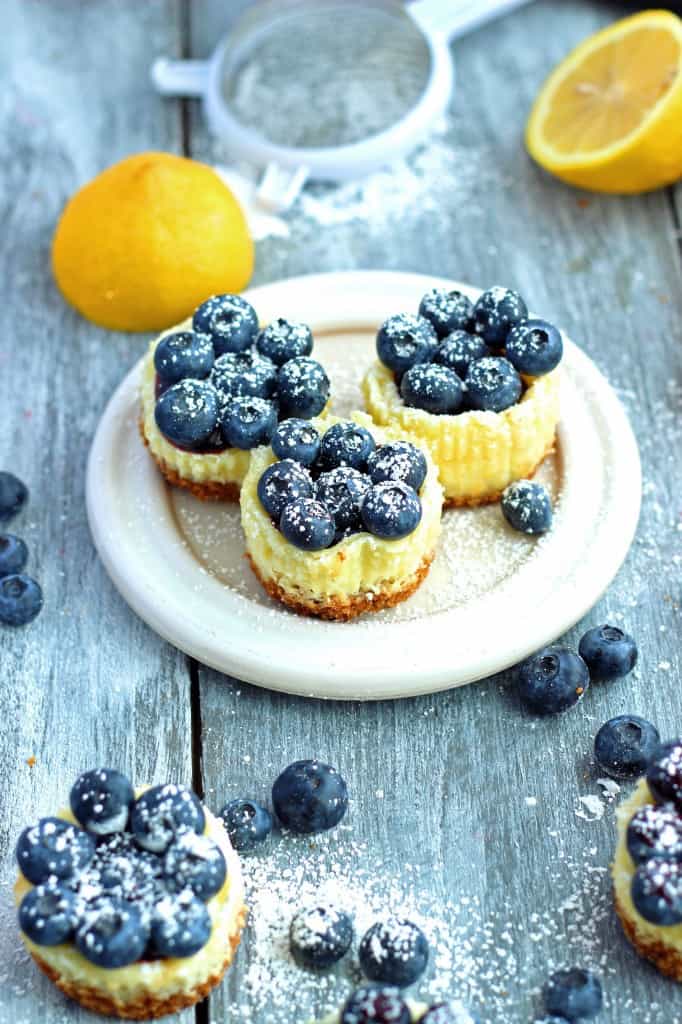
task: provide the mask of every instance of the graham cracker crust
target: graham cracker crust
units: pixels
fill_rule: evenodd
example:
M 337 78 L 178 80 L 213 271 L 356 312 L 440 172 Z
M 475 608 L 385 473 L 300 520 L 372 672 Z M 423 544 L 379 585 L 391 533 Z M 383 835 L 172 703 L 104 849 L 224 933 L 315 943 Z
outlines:
M 197 482 L 183 478 L 162 459 L 156 456 L 150 447 L 144 429 L 142 419 L 139 423 L 140 434 L 144 444 L 148 449 L 163 476 L 170 485 L 188 490 L 197 498 L 204 501 L 221 501 L 239 502 L 240 486 L 233 482 L 217 482 L 213 481 Z
M 652 962 L 661 973 L 677 981 L 682 983 L 682 954 L 676 950 L 669 948 L 661 942 L 651 939 L 641 937 L 632 921 L 627 915 L 618 898 L 614 892 L 614 900 L 615 908 L 626 936 L 640 956 Z
M 244 906 L 238 915 L 236 932 L 230 936 L 228 953 L 220 969 L 194 988 L 190 993 L 182 991 L 162 999 L 150 993 L 128 1003 L 119 1000 L 95 988 L 75 983 L 63 978 L 50 966 L 33 953 L 31 954 L 37 965 L 64 994 L 86 1008 L 102 1015 L 134 1020 L 148 1020 L 174 1013 L 191 1006 L 204 999 L 213 988 L 218 985 L 232 961 L 240 941 L 241 931 L 246 921 L 246 910 Z
M 333 621 L 348 621 L 368 612 L 377 612 L 396 605 L 410 597 L 419 587 L 428 573 L 435 554 L 433 552 L 422 561 L 418 569 L 406 582 L 402 589 L 390 592 L 352 595 L 345 599 L 325 599 L 323 603 L 304 599 L 299 595 L 293 595 L 284 589 L 272 579 L 265 580 L 247 552 L 246 556 L 254 573 L 270 597 L 281 602 L 294 611 L 303 615 Z
M 451 498 L 445 497 L 443 507 L 445 509 L 463 507 L 473 508 L 495 503 L 501 500 L 503 491 L 498 491 L 493 493 L 475 497 L 467 497 Z M 533 467 L 517 479 L 532 479 L 546 457 L 555 451 L 556 443 L 556 433 L 540 458 Z

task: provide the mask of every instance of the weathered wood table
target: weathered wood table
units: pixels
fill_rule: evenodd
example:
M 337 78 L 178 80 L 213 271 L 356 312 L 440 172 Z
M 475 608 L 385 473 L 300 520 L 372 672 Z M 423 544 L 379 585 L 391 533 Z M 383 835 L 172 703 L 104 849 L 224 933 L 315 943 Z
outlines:
M 680 260 L 681 189 L 630 199 L 584 196 L 546 177 L 527 159 L 521 133 L 531 100 L 548 70 L 580 39 L 622 11 L 622 4 L 538 2 L 456 45 L 458 84 L 454 113 L 438 146 L 450 146 L 461 175 L 457 188 L 428 179 L 428 159 L 421 162 L 421 193 L 400 217 L 334 220 L 325 226 L 299 209 L 291 215 L 288 239 L 270 238 L 258 246 L 256 283 L 311 270 L 369 267 L 417 270 L 486 284 L 509 282 L 580 342 L 621 392 L 641 446 L 645 479 L 641 524 L 627 563 L 582 627 L 608 619 L 622 623 L 639 638 L 641 664 L 630 678 L 610 686 L 595 686 L 580 707 L 562 718 L 538 721 L 523 715 L 504 676 L 434 697 L 379 704 L 324 703 L 272 694 L 203 669 L 154 635 L 118 597 L 93 550 L 86 521 L 83 492 L 85 459 L 98 418 L 112 390 L 143 349 L 144 337 L 105 334 L 63 304 L 49 275 L 49 242 L 60 209 L 79 184 L 130 152 L 155 148 L 210 159 L 212 148 L 196 105 L 159 100 L 148 83 L 149 61 L 158 54 L 206 55 L 235 5 L 205 0 L 87 0 L 6 0 L 0 44 L 2 161 L 0 165 L 0 463 L 31 485 L 30 507 L 12 526 L 27 539 L 46 598 L 43 614 L 26 630 L 0 630 L 0 848 L 2 859 L 0 950 L 0 1021 L 21 1024 L 93 1020 L 62 999 L 20 951 L 11 902 L 14 842 L 22 826 L 62 804 L 78 771 L 101 763 L 119 766 L 139 780 L 181 780 L 193 784 L 214 808 L 238 793 L 264 798 L 278 769 L 299 756 L 321 756 L 342 768 L 354 795 L 349 822 L 359 873 L 417 877 L 432 901 L 452 902 L 452 992 L 471 996 L 485 1021 L 509 1024 L 539 1017 L 538 989 L 552 965 L 591 964 L 601 973 L 609 1002 L 600 1019 L 616 1024 L 671 1024 L 682 1019 L 682 990 L 661 978 L 630 951 L 610 910 L 607 868 L 614 836 L 613 805 L 579 798 L 602 793 L 589 757 L 595 732 L 604 719 L 625 711 L 643 713 L 668 737 L 682 733 L 680 634 L 682 507 L 682 278 Z M 196 1013 L 197 1021 L 303 1021 L 329 1004 L 329 995 L 261 999 L 249 971 L 255 940 L 249 938 L 225 984 Z M 299 846 L 281 855 L 294 866 Z

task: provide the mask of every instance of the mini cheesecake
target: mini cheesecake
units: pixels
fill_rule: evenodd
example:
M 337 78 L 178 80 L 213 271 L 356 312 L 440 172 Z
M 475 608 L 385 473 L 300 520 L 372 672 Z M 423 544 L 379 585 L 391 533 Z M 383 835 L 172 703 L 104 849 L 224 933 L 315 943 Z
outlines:
M 144 1020 L 176 1012 L 203 999 L 220 980 L 233 959 L 245 921 L 244 891 L 238 858 L 221 823 L 185 787 L 165 786 L 132 790 L 125 777 L 107 768 L 83 774 L 71 792 L 71 807 L 24 830 L 16 847 L 20 873 L 14 888 L 22 940 L 38 966 L 63 993 L 91 1011 L 122 1018 Z

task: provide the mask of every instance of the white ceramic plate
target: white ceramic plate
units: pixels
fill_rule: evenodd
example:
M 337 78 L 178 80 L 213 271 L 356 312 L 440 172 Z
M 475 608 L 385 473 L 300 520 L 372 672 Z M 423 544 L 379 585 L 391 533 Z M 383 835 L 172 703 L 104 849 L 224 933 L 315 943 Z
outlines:
M 630 545 L 638 518 L 641 482 L 637 445 L 620 403 L 603 376 L 575 345 L 566 339 L 558 453 L 546 460 L 539 473 L 556 497 L 553 531 L 538 541 L 516 534 L 504 523 L 498 506 L 446 512 L 440 548 L 429 576 L 416 595 L 397 608 L 348 623 L 328 623 L 297 616 L 270 600 L 261 590 L 245 561 L 237 506 L 201 502 L 166 485 L 138 436 L 137 366 L 127 376 L 109 402 L 94 438 L 87 470 L 87 508 L 93 540 L 109 574 L 126 601 L 154 630 L 199 661 L 248 682 L 292 693 L 329 698 L 363 699 L 410 696 L 468 683 L 508 667 L 563 633 L 594 604 L 616 573 Z M 316 353 L 332 377 L 334 411 L 343 414 L 360 405 L 359 379 L 374 354 L 374 336 L 379 323 L 391 313 L 416 309 L 421 296 L 430 286 L 454 284 L 407 273 L 351 272 L 307 276 L 256 288 L 247 294 L 264 322 L 279 315 L 308 322 L 316 333 Z M 476 289 L 455 285 L 475 297 Z

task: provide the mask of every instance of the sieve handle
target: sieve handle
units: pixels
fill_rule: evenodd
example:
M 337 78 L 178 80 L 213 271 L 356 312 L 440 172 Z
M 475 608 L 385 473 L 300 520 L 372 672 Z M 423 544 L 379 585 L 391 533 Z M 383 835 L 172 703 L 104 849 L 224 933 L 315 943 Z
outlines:
M 204 96 L 208 79 L 209 62 L 199 60 L 177 60 L 166 58 L 159 58 L 152 63 L 151 76 L 152 82 L 159 93 L 166 96 L 199 97 Z
M 424 33 L 428 35 L 435 32 L 452 39 L 471 31 L 480 26 L 529 2 L 529 0 L 413 0 L 408 7 L 408 11 Z

